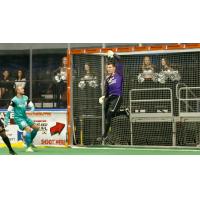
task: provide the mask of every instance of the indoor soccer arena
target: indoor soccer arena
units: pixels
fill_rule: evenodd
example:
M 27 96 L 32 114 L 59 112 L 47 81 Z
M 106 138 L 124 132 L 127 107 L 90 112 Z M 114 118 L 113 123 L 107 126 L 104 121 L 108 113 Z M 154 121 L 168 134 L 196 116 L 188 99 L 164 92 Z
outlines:
M 20 155 L 193 155 L 200 154 L 200 85 L 199 81 L 200 73 L 200 44 L 180 43 L 182 44 L 148 44 L 144 43 L 136 44 L 119 43 L 105 44 L 96 43 L 48 44 L 25 44 L 0 44 L 0 109 L 1 119 L 5 124 L 5 132 L 9 139 L 14 150 Z M 12 100 L 19 88 L 23 88 L 24 94 L 28 97 L 27 110 L 26 114 L 38 128 L 37 133 L 32 139 L 33 151 L 26 151 L 27 143 L 27 131 L 19 126 L 16 121 L 15 112 L 9 110 Z M 123 73 L 120 85 L 123 89 L 119 95 L 109 95 L 107 89 L 116 84 L 115 76 L 117 73 L 118 61 Z M 9 154 L 2 136 L 0 140 L 0 155 Z M 113 96 L 118 97 L 114 105 L 110 100 Z M 34 111 L 28 108 L 29 102 L 33 103 Z M 108 74 L 109 66 L 114 69 L 114 73 Z M 118 116 L 117 112 L 125 113 Z M 9 111 L 9 121 L 6 120 Z M 17 109 L 15 104 L 12 109 Z

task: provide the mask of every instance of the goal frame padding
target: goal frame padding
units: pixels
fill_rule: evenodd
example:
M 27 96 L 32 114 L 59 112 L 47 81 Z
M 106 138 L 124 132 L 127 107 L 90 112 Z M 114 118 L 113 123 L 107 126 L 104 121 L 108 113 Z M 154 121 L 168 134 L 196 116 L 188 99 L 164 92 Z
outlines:
M 116 53 L 123 55 L 145 54 L 160 53 L 186 52 L 199 51 L 200 51 L 200 43 L 197 43 L 193 44 L 169 44 L 153 46 L 136 46 L 105 48 L 94 48 L 74 49 L 67 49 L 66 53 L 67 57 L 67 67 L 66 71 L 67 75 L 67 92 L 66 90 L 67 96 L 67 130 L 68 142 L 67 142 L 69 146 L 73 146 L 73 130 L 74 132 L 73 125 L 73 99 L 72 76 L 72 56 L 74 55 L 91 54 L 102 55 L 106 55 L 107 51 L 111 50 Z

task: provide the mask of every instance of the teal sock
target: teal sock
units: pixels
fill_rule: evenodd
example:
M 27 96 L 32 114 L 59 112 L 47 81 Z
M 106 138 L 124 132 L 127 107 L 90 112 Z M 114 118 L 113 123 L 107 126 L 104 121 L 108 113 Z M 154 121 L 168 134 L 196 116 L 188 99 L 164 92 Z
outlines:
M 25 138 L 25 140 L 27 147 L 30 147 L 31 143 L 31 133 L 27 132 Z
M 31 133 L 31 143 L 32 143 L 34 138 L 36 137 L 38 130 L 33 130 Z

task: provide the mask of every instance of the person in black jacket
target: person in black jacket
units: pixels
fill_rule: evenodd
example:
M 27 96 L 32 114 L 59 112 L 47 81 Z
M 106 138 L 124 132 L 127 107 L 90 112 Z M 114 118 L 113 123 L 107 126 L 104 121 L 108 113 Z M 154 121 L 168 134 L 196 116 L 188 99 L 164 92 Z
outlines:
M 56 83 L 56 88 L 55 86 L 56 92 L 56 100 L 57 106 L 58 108 L 62 107 L 66 107 L 66 98 L 67 100 L 66 93 L 66 86 L 67 76 L 66 72 L 67 68 L 67 58 L 65 57 L 62 58 L 62 63 L 60 67 L 55 71 L 55 74 L 54 79 Z
M 16 154 L 14 150 L 13 150 L 9 139 L 7 135 L 6 134 L 4 124 L 2 119 L 0 115 L 0 135 L 3 141 L 6 145 L 9 150 L 9 154 L 14 155 Z
M 13 80 L 12 82 L 10 75 L 10 73 L 7 69 L 3 71 L 1 80 L 0 89 L 0 98 L 2 99 L 0 103 L 1 103 L 1 106 L 7 106 L 8 99 L 10 99 L 13 94 Z

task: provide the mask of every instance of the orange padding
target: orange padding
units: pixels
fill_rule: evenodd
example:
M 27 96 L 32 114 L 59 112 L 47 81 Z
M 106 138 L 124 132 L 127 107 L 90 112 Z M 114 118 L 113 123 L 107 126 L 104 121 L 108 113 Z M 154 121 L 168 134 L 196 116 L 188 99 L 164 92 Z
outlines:
M 187 44 L 172 44 L 166 45 L 148 46 L 135 46 L 121 47 L 115 48 L 117 47 L 111 48 L 94 48 L 76 49 L 72 49 L 70 53 L 71 54 L 90 54 L 101 53 L 105 53 L 109 50 L 111 50 L 114 52 L 129 52 L 146 51 L 153 51 L 166 50 L 170 50 L 191 49 L 200 48 L 200 43 L 189 44 L 189 43 Z

